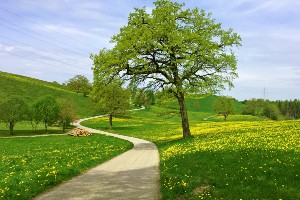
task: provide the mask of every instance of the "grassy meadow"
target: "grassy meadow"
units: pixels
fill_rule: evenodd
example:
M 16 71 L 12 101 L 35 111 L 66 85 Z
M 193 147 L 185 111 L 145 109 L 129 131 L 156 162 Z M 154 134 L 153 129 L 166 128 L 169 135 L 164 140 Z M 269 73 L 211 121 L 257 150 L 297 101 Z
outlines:
M 161 188 L 163 199 L 300 199 L 300 120 L 282 121 L 273 121 L 251 116 L 237 115 L 228 117 L 228 121 L 224 122 L 222 117 L 209 117 L 213 113 L 205 112 L 197 112 L 193 111 L 189 113 L 191 132 L 196 137 L 188 139 L 182 139 L 181 127 L 179 115 L 169 119 L 161 112 L 162 108 L 152 107 L 152 109 L 130 112 L 125 116 L 121 116 L 114 119 L 114 128 L 113 132 L 145 139 L 155 142 L 159 149 L 161 157 L 160 169 L 161 173 Z M 103 118 L 82 122 L 83 125 L 103 130 L 108 130 L 108 119 Z
M 187 139 L 182 139 L 181 121 L 178 110 L 171 109 L 178 107 L 176 101 L 171 101 L 143 110 L 129 112 L 124 116 L 114 117 L 113 122 L 114 130 L 109 130 L 108 116 L 83 122 L 83 125 L 102 130 L 145 139 L 156 143 L 159 149 L 161 158 L 160 167 L 161 178 L 160 182 L 163 199 L 295 199 L 300 199 L 300 120 L 280 121 L 272 121 L 265 118 L 239 114 L 243 106 L 240 102 L 235 102 L 236 115 L 230 115 L 225 122 L 222 116 L 216 116 L 213 112 L 213 103 L 218 97 L 213 95 L 204 97 L 189 97 L 186 102 L 188 108 L 191 131 L 194 137 Z M 97 165 L 131 148 L 131 143 L 114 138 L 94 134 L 89 137 L 72 137 L 64 135 L 56 136 L 19 138 L 10 137 L 9 132 L 4 123 L 0 123 L 0 199 L 29 199 L 61 182 L 79 174 L 90 167 Z M 32 102 L 41 96 L 52 94 L 57 99 L 61 98 L 68 99 L 73 105 L 79 118 L 83 118 L 94 115 L 89 98 L 66 90 L 52 83 L 26 77 L 0 72 L 0 99 L 12 96 L 20 96 L 28 102 Z M 29 123 L 16 123 L 14 136 L 26 136 L 44 134 L 44 128 L 42 124 L 38 125 L 35 133 Z M 62 127 L 49 127 L 48 134 L 62 134 Z
M 206 95 L 199 97 L 199 95 L 191 95 L 190 97 L 186 98 L 186 105 L 188 109 L 189 112 L 193 112 L 210 113 L 210 114 L 214 113 L 213 109 L 213 105 L 214 103 L 218 98 L 218 96 L 212 95 Z M 169 101 L 161 103 L 160 107 L 164 107 L 162 108 L 168 107 L 175 108 L 178 110 L 179 110 L 179 106 L 177 100 L 169 100 Z M 244 105 L 241 103 L 237 101 L 234 101 L 234 106 L 235 112 L 236 114 L 241 113 L 241 111 Z
M 48 127 L 48 130 L 46 134 L 45 132 L 45 128 L 43 124 L 41 123 L 37 125 L 36 130 L 33 130 L 33 129 L 30 123 L 26 122 L 20 122 L 16 124 L 14 130 L 14 134 L 13 136 L 26 136 L 41 135 L 50 134 L 48 135 L 55 134 L 64 134 L 71 130 L 70 128 L 68 129 L 66 129 L 65 133 L 63 133 L 62 128 L 63 127 L 53 126 Z M 3 137 L 12 137 L 12 136 L 9 132 L 9 129 L 7 128 L 5 123 L 0 123 L 0 138 Z
M 40 193 L 52 187 L 81 173 L 86 170 L 103 162 L 133 147 L 130 142 L 111 137 L 94 134 L 92 136 L 84 137 L 56 136 L 37 137 L 15 138 L 0 138 L 0 142 L 1 146 L 0 151 L 0 199 L 30 199 Z
M 72 105 L 78 117 L 81 118 L 88 117 L 94 115 L 93 110 L 91 106 L 90 100 L 88 97 L 84 97 L 83 94 L 72 92 L 64 89 L 56 84 L 36 79 L 18 75 L 2 72 L 0 72 L 0 97 L 1 99 L 13 96 L 18 96 L 23 98 L 29 104 L 34 102 L 38 98 L 46 95 L 50 95 L 54 96 L 57 100 L 60 99 L 67 99 Z

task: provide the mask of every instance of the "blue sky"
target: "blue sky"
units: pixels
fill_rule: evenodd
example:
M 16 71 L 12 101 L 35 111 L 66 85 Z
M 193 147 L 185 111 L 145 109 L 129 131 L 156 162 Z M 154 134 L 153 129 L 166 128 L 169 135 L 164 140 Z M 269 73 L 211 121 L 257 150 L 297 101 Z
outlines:
M 153 1 L 129 0 L 45 0 L 41 1 L 31 0 L 13 0 L 9 1 L 1 1 L 0 8 L 0 71 L 14 73 L 49 81 L 57 81 L 61 83 L 78 74 L 84 75 L 92 81 L 92 61 L 89 57 L 90 53 L 97 54 L 101 48 L 111 48 L 113 44 L 109 43 L 111 36 L 118 33 L 120 28 L 126 25 L 129 13 L 133 11 L 133 8 L 146 6 L 150 11 L 153 6 Z M 246 0 L 187 0 L 186 7 L 192 8 L 197 7 L 212 13 L 217 22 L 221 22 L 224 29 L 233 28 L 242 38 L 242 46 L 235 51 L 238 58 L 238 70 L 239 78 L 234 81 L 235 87 L 230 91 L 224 91 L 223 95 L 229 95 L 241 100 L 252 98 L 282 99 L 300 99 L 300 0 L 264 0 L 260 1 Z

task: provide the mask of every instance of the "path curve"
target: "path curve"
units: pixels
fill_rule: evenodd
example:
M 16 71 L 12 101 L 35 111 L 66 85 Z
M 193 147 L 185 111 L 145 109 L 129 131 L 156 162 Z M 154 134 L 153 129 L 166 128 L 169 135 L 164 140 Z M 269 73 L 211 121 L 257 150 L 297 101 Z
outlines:
M 156 200 L 161 198 L 159 187 L 159 154 L 156 145 L 148 141 L 136 138 L 114 134 L 93 129 L 80 125 L 80 122 L 98 117 L 84 118 L 73 124 L 78 127 L 84 128 L 91 132 L 115 137 L 130 141 L 134 144 L 134 147 L 130 150 L 96 167 L 77 177 L 41 194 L 33 199 L 42 200 L 58 200 L 62 199 L 67 200 L 105 199 L 128 200 L 151 199 Z

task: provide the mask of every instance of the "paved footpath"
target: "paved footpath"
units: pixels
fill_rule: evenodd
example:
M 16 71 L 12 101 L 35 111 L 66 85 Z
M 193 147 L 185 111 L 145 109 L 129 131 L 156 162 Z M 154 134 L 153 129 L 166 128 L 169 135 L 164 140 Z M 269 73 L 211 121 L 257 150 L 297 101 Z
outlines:
M 131 137 L 113 134 L 81 126 L 80 122 L 93 118 L 87 118 L 78 121 L 74 125 L 84 128 L 93 133 L 103 134 L 127 140 L 133 143 L 134 147 L 130 150 L 96 167 L 77 177 L 41 194 L 33 199 L 42 200 L 86 200 L 90 199 L 121 200 L 137 200 L 141 199 L 154 200 L 160 199 L 159 180 L 159 154 L 156 145 L 148 141 Z

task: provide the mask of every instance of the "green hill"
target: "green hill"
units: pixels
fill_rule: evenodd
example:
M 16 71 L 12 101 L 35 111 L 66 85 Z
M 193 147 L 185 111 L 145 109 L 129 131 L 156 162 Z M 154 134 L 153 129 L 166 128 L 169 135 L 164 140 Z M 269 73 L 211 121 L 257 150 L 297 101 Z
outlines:
M 82 118 L 83 117 L 87 117 L 93 115 L 89 98 L 77 93 L 66 90 L 56 84 L 40 80 L 19 75 L 12 74 L 4 72 L 0 72 L 0 99 L 13 96 L 19 96 L 29 103 L 34 102 L 38 98 L 45 95 L 51 95 L 58 99 L 67 99 L 72 103 L 77 115 Z
M 207 96 L 209 95 L 204 95 L 202 96 L 193 96 L 186 98 L 186 102 L 187 108 L 189 112 L 196 112 L 213 113 L 213 105 L 215 101 L 220 97 L 213 95 Z M 164 103 L 160 106 L 164 107 L 172 107 L 178 109 L 179 109 L 178 102 L 174 100 L 170 102 Z M 243 104 L 237 101 L 235 101 L 234 105 L 237 112 L 238 113 L 240 113 L 243 106 Z

